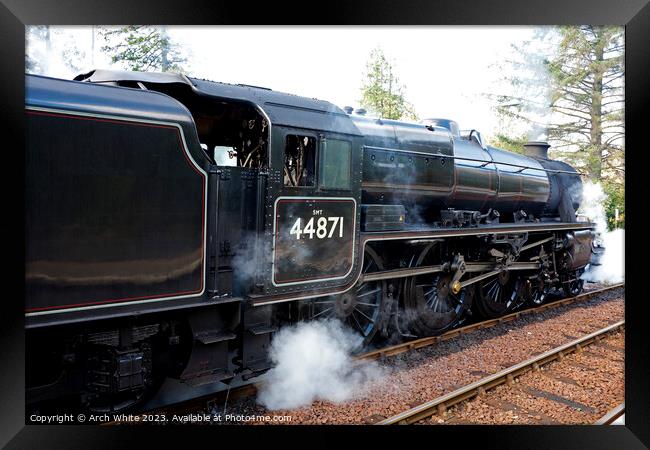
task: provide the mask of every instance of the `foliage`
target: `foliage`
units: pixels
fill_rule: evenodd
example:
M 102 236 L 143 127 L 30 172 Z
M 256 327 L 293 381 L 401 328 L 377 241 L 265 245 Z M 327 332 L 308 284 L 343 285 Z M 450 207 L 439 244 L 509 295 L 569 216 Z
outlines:
M 616 183 L 607 181 L 603 183 L 603 188 L 607 198 L 604 205 L 607 221 L 608 230 L 612 230 L 616 228 L 625 228 L 625 197 L 624 184 Z M 616 220 L 616 209 L 619 209 L 618 223 Z
M 86 53 L 78 47 L 72 36 L 65 36 L 61 29 L 47 25 L 26 26 L 26 47 L 25 72 L 35 74 L 51 75 L 62 69 L 76 74 L 87 68 L 84 64 L 86 57 Z
M 536 141 L 545 135 L 551 146 L 551 156 L 574 166 L 590 180 L 603 185 L 608 197 L 606 208 L 609 224 L 613 225 L 615 208 L 624 215 L 624 94 L 623 90 L 624 64 L 624 28 L 609 26 L 562 26 L 553 34 L 546 28 L 535 36 L 538 47 L 547 47 L 547 52 L 530 52 L 530 41 L 517 48 L 518 60 L 508 62 L 509 70 L 503 71 L 512 75 L 506 77 L 511 91 L 505 94 L 488 96 L 495 101 L 495 109 L 503 124 L 511 125 L 515 121 L 526 124 L 528 137 Z M 512 128 L 501 132 L 501 141 L 507 141 L 513 133 Z
M 488 140 L 488 144 L 493 146 L 499 148 L 513 152 L 522 154 L 524 153 L 524 149 L 523 145 L 528 141 L 527 135 L 522 135 L 518 137 L 510 137 L 504 134 L 497 133 L 496 137 Z
M 556 113 L 564 119 L 549 128 L 549 139 L 554 141 L 556 150 L 561 149 L 561 155 L 571 159 L 581 166 L 591 180 L 597 182 L 603 179 L 619 178 L 624 175 L 623 126 L 623 78 L 624 74 L 623 59 L 623 32 L 621 27 L 595 27 L 591 26 L 573 27 L 564 26 L 560 30 L 561 41 L 556 55 L 548 65 L 553 82 L 551 106 Z
M 25 36 L 26 46 L 25 69 L 27 73 L 44 74 L 44 67 L 40 61 L 41 57 L 35 48 L 38 41 L 41 41 L 45 44 L 47 51 L 51 51 L 51 29 L 49 25 L 38 25 L 34 26 L 27 26 Z
M 395 73 L 394 64 L 388 61 L 382 50 L 379 47 L 371 51 L 369 59 L 366 66 L 363 85 L 361 89 L 362 93 L 361 105 L 384 118 L 391 119 L 404 119 L 419 120 L 412 104 L 406 101 L 404 94 L 405 87 L 400 83 L 398 78 Z
M 171 71 L 183 73 L 185 69 L 183 65 L 187 63 L 187 57 L 181 54 L 181 48 L 170 40 L 165 27 L 159 27 L 137 25 L 115 28 L 104 28 L 100 31 L 106 43 L 101 50 L 111 56 L 112 63 L 123 63 L 127 69 L 137 71 Z

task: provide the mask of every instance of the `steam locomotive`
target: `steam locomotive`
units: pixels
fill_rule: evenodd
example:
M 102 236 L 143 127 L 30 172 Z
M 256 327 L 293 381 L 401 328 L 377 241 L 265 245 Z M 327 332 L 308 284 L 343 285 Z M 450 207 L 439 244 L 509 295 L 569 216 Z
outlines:
M 474 314 L 496 318 L 524 304 L 541 305 L 552 288 L 577 296 L 582 288 L 581 274 L 591 258 L 594 225 L 575 216 L 582 194 L 580 175 L 570 165 L 547 158 L 548 143 L 530 142 L 524 156 L 485 145 L 478 131 L 461 132 L 454 121 L 437 118 L 411 123 L 368 117 L 365 112 L 254 86 L 218 83 L 175 74 L 94 70 L 71 81 L 26 75 L 26 276 L 27 398 L 30 405 L 71 402 L 91 411 L 108 412 L 138 407 L 168 379 L 192 388 L 248 380 L 269 369 L 268 349 L 274 333 L 283 325 L 329 317 L 341 319 L 367 343 L 441 333 Z

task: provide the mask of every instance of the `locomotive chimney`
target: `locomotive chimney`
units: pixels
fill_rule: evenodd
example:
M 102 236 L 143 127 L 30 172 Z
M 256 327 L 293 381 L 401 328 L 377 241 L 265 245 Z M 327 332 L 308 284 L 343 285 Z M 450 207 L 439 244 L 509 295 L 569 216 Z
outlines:
M 548 159 L 547 153 L 550 146 L 547 142 L 541 141 L 531 141 L 524 144 L 524 154 L 531 157 L 539 158 L 544 159 Z

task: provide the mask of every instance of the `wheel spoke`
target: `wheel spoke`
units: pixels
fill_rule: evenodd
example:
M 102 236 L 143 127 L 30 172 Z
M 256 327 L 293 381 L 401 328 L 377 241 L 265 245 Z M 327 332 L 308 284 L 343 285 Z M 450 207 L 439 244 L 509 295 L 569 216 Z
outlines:
M 490 287 L 487 292 L 486 297 L 493 299 L 496 297 L 495 295 L 495 291 L 498 289 L 498 284 L 492 282 Z
M 367 273 L 375 262 L 373 259 L 371 259 L 368 261 L 368 265 L 364 268 L 363 273 Z
M 441 301 L 440 300 L 440 296 L 436 294 L 434 302 L 432 302 L 432 308 L 433 312 L 438 312 Z
M 357 301 L 356 305 L 368 306 L 369 307 L 378 308 L 379 306 L 378 304 L 374 304 L 365 302 Z
M 313 316 L 311 317 L 314 318 L 322 314 L 323 314 L 328 311 L 331 311 L 335 308 L 333 307 L 329 307 L 331 308 L 327 308 L 322 311 L 321 311 Z
M 360 310 L 357 308 L 356 307 L 353 311 L 353 312 L 355 311 L 359 313 L 369 320 L 370 322 L 374 323 L 375 321 Z
M 368 295 L 376 293 L 381 291 L 380 287 L 379 289 L 378 287 L 377 289 L 370 291 L 365 292 L 357 295 L 358 298 L 367 296 Z
M 433 294 L 424 298 L 427 298 L 426 303 L 429 307 L 433 308 L 434 304 L 437 300 L 438 296 L 437 293 L 434 292 Z
M 365 330 L 360 324 L 354 315 L 354 309 L 350 315 L 352 317 L 354 321 L 357 325 L 360 332 L 365 336 L 366 336 Z

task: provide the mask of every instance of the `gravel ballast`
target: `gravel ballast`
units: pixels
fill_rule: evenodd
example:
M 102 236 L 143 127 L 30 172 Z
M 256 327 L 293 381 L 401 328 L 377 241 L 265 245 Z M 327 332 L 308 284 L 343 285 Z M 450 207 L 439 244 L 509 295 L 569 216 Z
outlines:
M 234 415 L 277 415 L 290 416 L 290 424 L 367 424 L 395 414 L 432 399 L 623 319 L 624 315 L 624 288 L 619 288 L 591 299 L 525 316 L 490 328 L 474 331 L 434 345 L 380 360 L 384 375 L 368 383 L 350 400 L 344 403 L 316 401 L 310 405 L 296 409 L 270 411 L 257 404 L 254 398 L 241 399 L 227 405 L 228 413 Z M 462 407 L 452 409 L 443 417 L 434 416 L 429 423 L 591 423 L 619 398 L 623 396 L 623 332 L 619 337 L 606 339 L 611 348 L 601 345 L 591 347 L 560 362 L 549 365 L 549 370 L 531 373 L 524 385 L 516 382 L 517 388 L 502 386 Z M 541 399 L 532 394 L 540 391 L 548 392 L 567 397 L 570 401 L 565 404 L 546 398 Z M 569 358 L 575 359 L 572 371 L 559 373 L 555 377 L 549 376 L 559 369 L 558 363 L 569 365 Z M 589 290 L 601 288 L 590 283 Z M 588 406 L 579 412 L 576 405 Z M 487 399 L 501 407 L 486 404 Z

